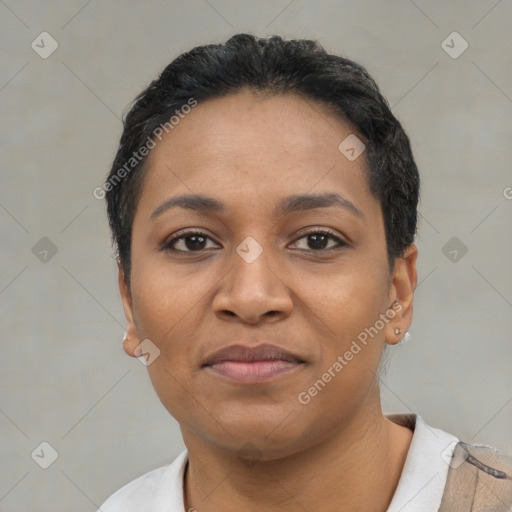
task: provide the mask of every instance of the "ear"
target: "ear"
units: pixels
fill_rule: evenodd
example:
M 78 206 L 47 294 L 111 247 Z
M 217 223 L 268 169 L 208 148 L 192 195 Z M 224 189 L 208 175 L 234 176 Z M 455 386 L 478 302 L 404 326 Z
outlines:
M 127 325 L 125 336 L 123 340 L 123 348 L 127 355 L 134 357 L 138 357 L 141 355 L 140 350 L 140 338 L 134 321 L 133 310 L 133 303 L 130 289 L 126 281 L 125 275 L 120 264 L 118 264 L 118 281 L 120 293 Z
M 408 330 L 412 322 L 413 312 L 413 303 L 414 293 L 417 283 L 417 277 L 416 262 L 418 254 L 418 250 L 415 244 L 411 244 L 404 252 L 403 257 L 396 258 L 390 282 L 388 318 L 392 318 L 386 326 L 386 333 L 385 337 L 386 343 L 393 345 L 397 344 L 403 337 Z M 397 328 L 401 331 L 398 335 L 394 333 Z M 393 317 L 391 311 L 395 311 Z

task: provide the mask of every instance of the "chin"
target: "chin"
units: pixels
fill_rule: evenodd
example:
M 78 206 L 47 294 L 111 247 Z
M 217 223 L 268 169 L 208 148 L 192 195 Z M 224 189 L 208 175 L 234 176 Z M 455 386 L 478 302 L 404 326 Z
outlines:
M 196 422 L 193 435 L 202 437 L 208 444 L 215 445 L 227 453 L 231 453 L 244 459 L 277 460 L 294 454 L 308 447 L 314 440 L 311 435 L 314 426 L 299 423 L 295 414 L 290 414 L 290 410 L 283 409 L 278 413 L 274 412 L 273 416 L 265 416 L 257 413 L 240 416 L 222 417 L 216 418 L 219 422 L 214 425 L 210 422 L 203 426 L 202 432 L 198 432 Z

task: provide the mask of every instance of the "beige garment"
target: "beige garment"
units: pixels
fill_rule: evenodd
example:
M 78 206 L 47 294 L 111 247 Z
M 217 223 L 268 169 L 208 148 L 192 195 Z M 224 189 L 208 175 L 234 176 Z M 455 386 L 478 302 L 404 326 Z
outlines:
M 454 450 L 439 512 L 512 512 L 512 458 L 501 454 L 491 447 L 475 445 L 459 442 Z

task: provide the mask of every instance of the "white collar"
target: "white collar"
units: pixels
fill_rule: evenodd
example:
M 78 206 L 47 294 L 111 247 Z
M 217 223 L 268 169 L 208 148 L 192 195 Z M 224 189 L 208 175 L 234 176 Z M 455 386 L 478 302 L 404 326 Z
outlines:
M 427 425 L 418 414 L 405 414 L 403 415 L 384 415 L 390 420 L 405 426 L 412 423 L 414 427 L 414 432 L 400 479 L 387 512 L 430 512 L 439 510 L 449 468 L 449 462 L 455 445 L 460 439 L 444 431 Z
M 439 429 L 433 428 L 426 424 L 418 414 L 389 414 L 384 416 L 396 423 L 412 428 L 414 432 L 400 479 L 387 512 L 431 512 L 439 509 L 449 467 L 446 461 L 451 459 L 451 455 L 458 438 Z M 183 479 L 189 452 L 183 450 L 170 465 L 156 469 L 145 474 L 121 488 L 103 504 L 98 512 L 135 512 L 141 510 L 149 512 L 185 512 L 184 504 Z

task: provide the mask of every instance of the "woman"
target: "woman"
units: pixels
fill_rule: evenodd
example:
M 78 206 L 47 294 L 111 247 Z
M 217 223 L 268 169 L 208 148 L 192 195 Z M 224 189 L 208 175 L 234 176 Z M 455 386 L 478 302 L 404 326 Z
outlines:
M 510 461 L 489 448 L 463 445 L 457 437 L 429 426 L 416 414 L 384 415 L 381 408 L 378 374 L 385 347 L 401 342 L 411 324 L 416 283 L 416 231 L 419 178 L 407 136 L 367 71 L 354 62 L 328 53 L 314 41 L 257 38 L 240 33 L 222 45 L 200 46 L 178 57 L 137 98 L 124 123 L 119 149 L 104 188 L 113 238 L 118 250 L 120 290 L 127 322 L 124 349 L 129 356 L 143 358 L 158 397 L 180 425 L 186 449 L 171 465 L 147 473 L 119 490 L 102 505 L 103 512 L 118 511 L 367 511 L 509 510 L 511 506 Z

